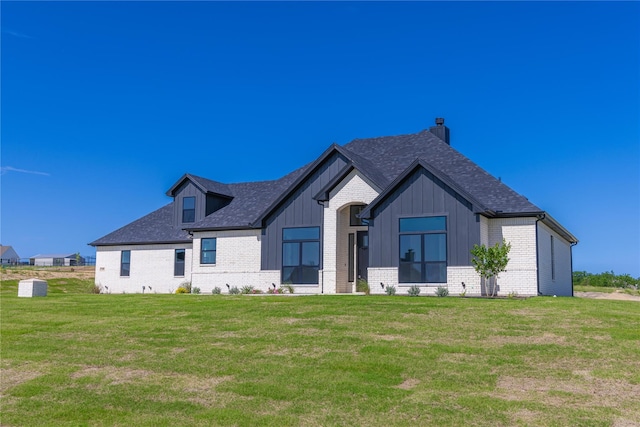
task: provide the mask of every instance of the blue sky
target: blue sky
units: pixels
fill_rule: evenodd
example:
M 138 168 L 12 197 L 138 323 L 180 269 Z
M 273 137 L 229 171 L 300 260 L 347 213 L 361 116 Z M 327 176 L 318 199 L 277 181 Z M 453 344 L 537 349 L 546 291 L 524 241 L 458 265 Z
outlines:
M 333 142 L 343 144 L 358 138 L 417 132 L 432 125 L 435 117 L 445 117 L 454 147 L 553 216 L 581 240 L 574 250 L 574 269 L 597 273 L 608 270 L 640 276 L 640 2 L 469 2 L 347 3 L 97 2 L 1 2 L 1 168 L 1 241 L 14 247 L 23 258 L 40 253 L 95 252 L 86 244 L 171 201 L 164 193 L 186 172 L 225 182 L 275 179 L 316 158 Z

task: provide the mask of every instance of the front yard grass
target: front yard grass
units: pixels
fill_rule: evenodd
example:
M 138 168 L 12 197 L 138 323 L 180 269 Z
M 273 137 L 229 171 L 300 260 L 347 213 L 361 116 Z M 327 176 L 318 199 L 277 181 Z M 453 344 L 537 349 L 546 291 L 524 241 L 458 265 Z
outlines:
M 1 282 L 1 426 L 55 425 L 120 426 L 262 426 L 332 426 L 357 425 L 412 426 L 417 425 L 532 426 L 567 425 L 604 426 L 640 424 L 640 302 L 569 298 L 487 299 L 362 296 L 257 297 L 200 295 L 108 295 L 81 294 L 88 283 L 50 280 L 47 298 L 17 298 L 17 281 Z

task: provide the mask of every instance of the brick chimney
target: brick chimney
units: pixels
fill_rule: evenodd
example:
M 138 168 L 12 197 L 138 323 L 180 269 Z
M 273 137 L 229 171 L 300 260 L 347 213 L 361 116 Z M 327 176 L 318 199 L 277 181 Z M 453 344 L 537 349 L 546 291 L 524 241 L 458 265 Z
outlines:
M 450 145 L 450 131 L 448 127 L 444 126 L 444 118 L 436 118 L 435 120 L 436 126 L 429 127 L 429 131 L 436 136 L 445 142 Z

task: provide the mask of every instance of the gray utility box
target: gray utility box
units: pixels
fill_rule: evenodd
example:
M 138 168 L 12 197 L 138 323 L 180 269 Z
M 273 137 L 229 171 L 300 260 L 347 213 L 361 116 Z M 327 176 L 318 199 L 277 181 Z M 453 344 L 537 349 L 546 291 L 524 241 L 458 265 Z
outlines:
M 26 297 L 47 296 L 47 281 L 33 278 L 31 279 L 22 280 L 19 282 L 18 297 Z

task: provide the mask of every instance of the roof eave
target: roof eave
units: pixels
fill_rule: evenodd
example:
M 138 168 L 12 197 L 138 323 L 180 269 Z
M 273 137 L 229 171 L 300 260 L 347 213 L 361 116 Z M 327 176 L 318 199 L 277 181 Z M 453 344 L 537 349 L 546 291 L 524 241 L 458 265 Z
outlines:
M 99 243 L 96 241 L 87 244 L 90 246 L 96 247 L 101 246 L 114 246 L 137 245 L 144 245 L 167 244 L 172 244 L 189 243 L 193 242 L 190 240 L 164 240 L 160 241 L 142 241 L 126 242 L 104 243 Z
M 262 227 L 256 227 L 252 224 L 248 224 L 244 226 L 231 226 L 211 227 L 189 228 L 183 229 L 188 232 L 195 232 L 218 231 L 241 230 L 258 229 Z
M 556 220 L 551 216 L 545 212 L 543 219 L 542 217 L 542 222 L 544 223 L 559 234 L 569 242 L 575 245 L 580 241 L 571 233 Z
M 541 221 L 569 242 L 576 245 L 579 241 L 575 236 L 550 215 L 546 212 L 541 210 L 537 211 L 513 212 L 505 212 L 497 211 L 490 215 L 484 215 L 493 218 L 505 218 L 528 217 L 534 217 Z

